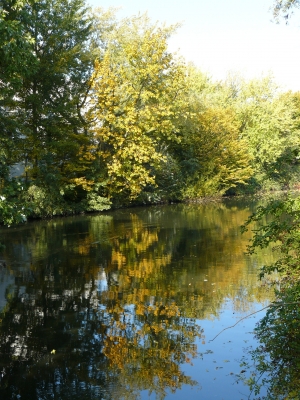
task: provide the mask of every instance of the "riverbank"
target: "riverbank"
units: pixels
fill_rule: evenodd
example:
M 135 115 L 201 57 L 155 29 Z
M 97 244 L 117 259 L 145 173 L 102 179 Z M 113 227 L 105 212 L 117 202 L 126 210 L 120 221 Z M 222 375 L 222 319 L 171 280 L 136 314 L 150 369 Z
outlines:
M 247 200 L 279 198 L 289 195 L 294 196 L 299 195 L 299 188 L 295 188 L 288 190 L 276 190 L 268 191 L 262 190 L 255 193 L 234 195 L 229 196 L 223 195 L 217 195 L 202 197 L 160 201 L 139 201 L 119 203 L 112 204 L 108 199 L 103 198 L 99 198 L 97 203 L 92 210 L 85 201 L 79 204 L 69 203 L 62 198 L 50 196 L 48 197 L 41 192 L 37 191 L 36 195 L 31 197 L 23 196 L 24 200 L 22 202 L 22 197 L 15 202 L 0 195 L 0 225 L 10 227 L 30 221 L 39 220 L 49 220 L 55 218 L 61 218 L 74 215 L 95 214 L 109 210 L 130 209 L 137 207 L 147 207 L 155 205 L 161 205 L 181 203 L 186 204 L 205 204 L 222 202 L 223 200 L 238 199 L 249 199 Z

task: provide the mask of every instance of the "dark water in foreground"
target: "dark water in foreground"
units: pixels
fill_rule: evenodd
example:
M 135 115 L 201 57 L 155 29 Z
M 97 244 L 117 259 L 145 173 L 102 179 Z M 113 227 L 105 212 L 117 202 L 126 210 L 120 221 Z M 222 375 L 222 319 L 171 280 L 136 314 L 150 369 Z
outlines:
M 48 222 L 29 223 L 20 227 L 0 230 L 0 240 L 6 246 L 1 255 L 0 273 L 0 399 L 164 399 L 198 399 L 239 400 L 248 398 L 250 389 L 242 383 L 237 383 L 237 376 L 241 373 L 240 361 L 245 348 L 255 344 L 252 333 L 255 324 L 265 313 L 255 314 L 221 333 L 215 340 L 211 341 L 222 329 L 235 324 L 239 319 L 267 305 L 271 295 L 257 282 L 257 268 L 272 257 L 265 251 L 253 259 L 243 254 L 251 234 L 240 235 L 240 226 L 253 210 L 253 204 L 233 201 L 218 204 L 198 205 L 176 205 L 124 210 L 98 215 L 59 219 Z

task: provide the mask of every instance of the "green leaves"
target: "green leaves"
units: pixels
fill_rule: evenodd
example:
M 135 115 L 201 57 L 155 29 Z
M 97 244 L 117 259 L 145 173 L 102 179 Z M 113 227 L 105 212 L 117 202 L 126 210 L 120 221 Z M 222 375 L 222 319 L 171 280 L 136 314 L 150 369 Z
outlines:
M 191 198 L 223 194 L 229 189 L 239 184 L 244 185 L 252 175 L 251 158 L 247 146 L 247 142 L 240 137 L 238 115 L 233 106 L 226 99 L 228 95 L 224 96 L 225 88 L 214 84 L 206 77 L 194 68 L 188 67 L 187 72 L 187 87 L 185 95 L 186 101 L 184 108 L 187 112 L 179 119 L 178 123 L 181 139 L 180 143 L 174 147 L 174 157 L 178 159 L 187 184 L 183 191 L 186 197 Z
M 91 33 L 91 21 L 83 0 L 73 0 L 39 1 L 31 0 L 19 2 L 4 1 L 0 21 L 0 31 L 7 34 L 0 36 L 0 83 L 1 87 L 0 102 L 0 113 L 1 177 L 8 188 L 12 184 L 9 179 L 9 166 L 22 161 L 26 166 L 26 187 L 30 181 L 34 195 L 47 193 L 39 206 L 36 201 L 29 215 L 48 216 L 67 211 L 64 199 L 61 194 L 72 179 L 81 178 L 86 171 L 86 166 L 91 164 L 91 158 L 80 160 L 82 147 L 88 148 L 87 132 L 83 109 L 86 105 L 88 83 L 93 63 L 93 56 L 89 49 L 89 40 Z M 6 200 L 14 206 L 19 202 L 26 202 L 24 197 L 12 198 L 8 196 Z M 32 192 L 24 196 L 33 199 Z
M 282 398 L 287 399 L 298 399 L 300 390 L 299 373 L 299 368 L 300 346 L 299 342 L 300 322 L 299 314 L 300 298 L 300 287 L 298 282 L 293 287 L 284 289 L 281 293 L 277 293 L 277 300 L 273 307 L 272 304 L 263 319 L 259 321 L 255 330 L 255 334 L 260 343 L 256 349 L 249 351 L 255 364 L 255 368 L 252 381 L 247 384 L 259 395 L 261 386 L 265 385 L 268 391 L 266 399 Z M 258 380 L 262 377 L 262 383 Z
M 270 266 L 264 266 L 261 272 L 262 276 L 267 273 L 277 270 L 282 276 L 287 283 L 293 283 L 300 280 L 300 201 L 299 197 L 294 198 L 288 197 L 285 199 L 271 200 L 267 206 L 259 207 L 255 214 L 250 217 L 242 229 L 246 230 L 250 223 L 255 221 L 261 223 L 260 227 L 254 231 L 254 237 L 248 252 L 253 253 L 256 248 L 265 248 L 271 245 L 279 252 L 280 256 L 276 263 Z
M 254 231 L 254 236 L 248 253 L 252 253 L 258 248 L 274 247 L 278 253 L 278 259 L 274 264 L 264 266 L 261 270 L 260 276 L 263 277 L 272 272 L 278 272 L 277 286 L 281 287 L 276 292 L 276 302 L 268 310 L 265 317 L 258 323 L 254 333 L 261 344 L 250 353 L 255 364 L 253 375 L 258 377 L 249 382 L 250 388 L 258 394 L 262 385 L 266 383 L 268 390 L 267 399 L 281 398 L 288 399 L 298 399 L 300 390 L 299 375 L 299 368 L 300 346 L 299 342 L 300 324 L 299 312 L 300 302 L 300 197 L 288 196 L 282 199 L 272 200 L 265 206 L 259 207 L 255 214 L 250 217 L 242 229 L 246 230 L 252 222 L 260 223 L 260 227 Z M 262 376 L 262 382 L 259 381 Z
M 50 215 L 79 210 L 99 210 L 111 204 L 119 205 L 177 200 L 245 191 L 247 185 L 257 188 L 289 187 L 300 179 L 299 166 L 300 142 L 300 103 L 298 94 L 280 93 L 270 77 L 248 82 L 234 75 L 223 82 L 215 82 L 192 66 L 188 66 L 168 50 L 168 40 L 177 28 L 152 23 L 145 14 L 119 21 L 115 17 L 114 10 L 100 11 L 91 14 L 84 0 L 21 0 L 4 0 L 0 16 L 0 183 L 4 186 L 11 184 L 9 174 L 11 166 L 20 162 L 26 166 L 24 173 L 27 186 L 38 188 L 36 192 L 55 193 L 56 204 L 51 211 L 52 199 L 45 203 L 45 213 L 41 210 L 36 215 Z

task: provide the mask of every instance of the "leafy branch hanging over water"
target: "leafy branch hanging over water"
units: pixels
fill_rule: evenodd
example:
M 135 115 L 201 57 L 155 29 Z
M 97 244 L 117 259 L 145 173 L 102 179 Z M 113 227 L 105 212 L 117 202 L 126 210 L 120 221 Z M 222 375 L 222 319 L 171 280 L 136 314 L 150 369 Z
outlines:
M 300 197 L 287 196 L 284 200 L 273 200 L 266 206 L 260 207 L 255 214 L 250 217 L 242 229 L 247 230 L 252 222 L 260 222 L 261 226 L 254 231 L 254 238 L 248 249 L 249 253 L 253 253 L 258 248 L 265 248 L 272 245 L 279 253 L 279 258 L 274 264 L 265 266 L 261 269 L 260 276 L 263 277 L 272 272 L 277 271 L 279 275 L 280 289 L 276 291 L 276 304 L 280 302 L 279 306 L 269 306 L 265 317 L 260 320 L 255 329 L 255 335 L 260 344 L 255 350 L 251 349 L 250 354 L 254 363 L 252 367 L 248 363 L 244 364 L 249 370 L 253 369 L 251 378 L 246 381 L 254 394 L 258 395 L 263 385 L 267 387 L 267 399 L 299 399 L 300 389 L 299 373 L 300 369 L 300 342 L 299 338 L 300 328 L 300 227 Z
M 243 233 L 250 228 L 251 222 L 257 222 L 261 225 L 258 228 L 253 230 L 254 237 L 251 243 L 248 247 L 248 253 L 253 254 L 257 248 L 265 248 L 272 245 L 274 251 L 278 251 L 279 257 L 275 264 L 263 266 L 260 272 L 260 278 L 273 272 L 278 272 L 280 276 L 280 280 L 291 284 L 300 279 L 300 198 L 288 196 L 283 200 L 281 199 L 271 200 L 267 206 L 260 206 L 257 210 L 247 221 L 242 228 Z

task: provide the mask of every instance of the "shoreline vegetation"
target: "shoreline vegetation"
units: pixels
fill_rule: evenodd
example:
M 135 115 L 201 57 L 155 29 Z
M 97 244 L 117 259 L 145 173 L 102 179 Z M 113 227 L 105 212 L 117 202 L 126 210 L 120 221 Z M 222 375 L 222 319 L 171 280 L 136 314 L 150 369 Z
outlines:
M 281 198 L 288 195 L 293 196 L 299 192 L 299 189 L 291 189 L 291 190 L 261 191 L 251 194 L 223 195 L 219 195 L 185 199 L 179 200 L 142 203 L 138 203 L 119 205 L 114 207 L 110 206 L 105 209 L 99 210 L 67 210 L 60 213 L 50 215 L 30 216 L 26 216 L 21 213 L 21 217 L 12 222 L 12 225 L 1 222 L 0 227 L 12 227 L 20 224 L 38 220 L 50 220 L 54 218 L 62 218 L 79 215 L 92 215 L 107 211 L 113 211 L 121 209 L 133 209 L 137 207 L 142 207 L 161 206 L 177 204 L 200 204 L 221 203 L 221 201 L 247 198 L 250 199 L 263 199 L 267 200 Z M 15 208 L 15 205 L 10 206 Z
M 300 399 L 300 347 L 299 343 L 300 321 L 300 197 L 291 194 L 300 188 L 300 92 L 282 91 L 270 75 L 248 81 L 237 74 L 228 76 L 226 80 L 216 82 L 197 68 L 168 50 L 168 40 L 180 27 L 153 23 L 146 14 L 118 20 L 116 10 L 90 9 L 84 0 L 4 0 L 0 7 L 0 226 L 11 226 L 31 220 L 150 204 L 215 201 L 225 196 L 254 196 L 285 191 L 284 199 L 272 199 L 258 209 L 245 224 L 246 231 L 252 222 L 258 224 L 249 253 L 257 249 L 275 246 L 281 257 L 273 264 L 262 268 L 261 277 L 273 272 L 279 273 L 279 289 L 275 290 L 277 302 L 282 302 L 282 307 L 272 307 L 258 324 L 255 333 L 261 345 L 251 352 L 253 365 L 246 364 L 244 369 L 253 371 L 247 382 L 255 395 L 259 394 L 262 385 L 268 388 L 267 399 Z M 300 0 L 273 0 L 273 17 L 278 21 L 283 18 L 287 21 L 300 4 Z
M 61 0 L 37 2 L 33 0 L 4 1 L 0 11 L 0 47 L 0 224 L 10 226 L 32 219 L 77 214 L 138 205 L 193 201 L 206 201 L 211 198 L 271 191 L 292 188 L 300 182 L 300 93 L 281 91 L 271 75 L 248 81 L 237 74 L 228 76 L 225 81 L 214 81 L 206 74 L 168 50 L 168 40 L 180 27 L 153 23 L 146 14 L 119 20 L 116 10 L 90 9 L 84 0 Z

